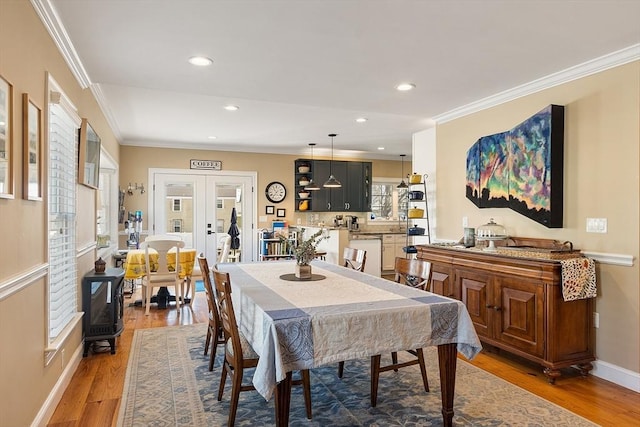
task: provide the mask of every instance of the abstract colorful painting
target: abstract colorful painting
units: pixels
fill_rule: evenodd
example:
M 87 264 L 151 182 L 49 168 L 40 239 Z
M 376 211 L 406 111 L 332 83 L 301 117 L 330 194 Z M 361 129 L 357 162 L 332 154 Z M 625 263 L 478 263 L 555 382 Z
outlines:
M 466 167 L 466 197 L 481 208 L 494 207 L 508 207 L 550 228 L 561 228 L 563 219 L 563 168 L 564 106 L 550 105 L 512 129 L 508 131 L 480 138 L 467 152 Z

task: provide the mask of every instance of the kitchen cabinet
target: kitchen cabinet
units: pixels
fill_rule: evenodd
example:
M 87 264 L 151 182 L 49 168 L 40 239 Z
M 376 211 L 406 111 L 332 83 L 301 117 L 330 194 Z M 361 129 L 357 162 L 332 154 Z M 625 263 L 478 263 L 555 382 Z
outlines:
M 308 205 L 308 210 L 318 212 L 367 212 L 371 210 L 372 162 L 354 162 L 342 161 L 316 160 L 312 161 L 301 159 L 296 161 L 296 172 L 298 168 L 298 162 L 307 161 L 311 166 L 311 172 L 305 176 L 313 179 L 318 185 L 322 186 L 332 173 L 343 186 L 338 188 L 321 188 L 321 190 L 311 192 L 311 199 Z M 299 183 L 299 173 L 296 173 L 296 184 Z M 295 210 L 299 210 L 299 200 Z
M 366 251 L 366 259 L 364 272 L 379 277 L 381 276 L 381 240 L 378 238 L 361 238 L 359 239 L 354 239 L 349 241 L 349 247 Z
M 313 204 L 318 200 L 314 197 L 319 191 L 309 191 L 305 190 L 305 186 L 309 183 L 313 176 L 314 169 L 312 160 L 308 159 L 297 159 L 294 163 L 294 187 L 295 211 L 308 211 L 313 210 Z
M 417 245 L 417 258 L 432 262 L 431 291 L 460 300 L 465 304 L 481 341 L 541 364 L 551 384 L 560 376 L 562 368 L 576 366 L 584 376 L 592 369 L 593 353 L 593 327 L 592 323 L 593 299 L 585 299 L 566 302 L 562 299 L 561 265 L 559 261 L 543 259 L 531 259 L 485 252 L 475 248 L 465 249 L 434 245 Z
M 405 253 L 403 249 L 407 244 L 407 236 L 403 234 L 382 234 L 382 270 L 387 271 L 393 271 L 395 267 L 395 261 L 396 257 L 405 257 Z

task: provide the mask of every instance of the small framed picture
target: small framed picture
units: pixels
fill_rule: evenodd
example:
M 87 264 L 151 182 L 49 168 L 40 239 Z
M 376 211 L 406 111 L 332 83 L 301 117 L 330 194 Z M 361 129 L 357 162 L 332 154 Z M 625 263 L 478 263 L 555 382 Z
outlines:
M 267 205 L 266 208 L 265 213 L 268 215 L 273 215 L 275 213 L 274 210 L 275 209 L 274 206 Z
M 277 214 L 275 215 L 279 218 L 284 218 L 286 215 L 286 209 L 282 208 L 278 208 L 280 209 L 277 209 Z

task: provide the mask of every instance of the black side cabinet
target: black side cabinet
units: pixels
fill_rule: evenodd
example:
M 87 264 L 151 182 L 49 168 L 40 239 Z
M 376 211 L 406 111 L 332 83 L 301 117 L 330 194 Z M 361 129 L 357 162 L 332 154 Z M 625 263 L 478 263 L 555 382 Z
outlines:
M 84 314 L 83 323 L 83 329 L 85 342 L 83 357 L 87 356 L 92 342 L 108 340 L 111 348 L 111 354 L 115 354 L 116 350 L 115 338 L 121 334 L 124 328 L 123 317 L 124 310 L 123 287 L 124 270 L 119 268 L 109 268 L 103 273 L 96 273 L 92 271 L 82 278 L 82 302 Z

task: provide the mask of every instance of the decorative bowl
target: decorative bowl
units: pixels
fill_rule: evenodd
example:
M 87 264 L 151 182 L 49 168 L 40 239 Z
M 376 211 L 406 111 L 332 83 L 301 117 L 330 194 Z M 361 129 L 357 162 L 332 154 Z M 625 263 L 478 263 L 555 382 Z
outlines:
M 298 172 L 301 173 L 308 173 L 310 170 L 310 166 L 308 165 L 302 165 L 298 166 Z
M 298 195 L 300 199 L 305 199 L 309 198 L 310 194 L 309 192 L 305 191 L 303 192 L 299 192 Z

